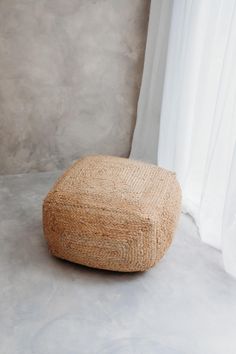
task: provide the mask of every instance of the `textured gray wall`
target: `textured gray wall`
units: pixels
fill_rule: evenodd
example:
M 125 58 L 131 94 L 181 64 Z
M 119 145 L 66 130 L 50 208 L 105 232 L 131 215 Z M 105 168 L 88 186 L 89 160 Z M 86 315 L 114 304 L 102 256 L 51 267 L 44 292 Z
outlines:
M 49 170 L 64 168 L 74 160 L 86 154 L 97 153 L 125 156 L 129 154 L 132 135 L 135 122 L 136 108 L 142 72 L 149 7 L 149 0 L 0 0 L 0 174 L 9 174 Z

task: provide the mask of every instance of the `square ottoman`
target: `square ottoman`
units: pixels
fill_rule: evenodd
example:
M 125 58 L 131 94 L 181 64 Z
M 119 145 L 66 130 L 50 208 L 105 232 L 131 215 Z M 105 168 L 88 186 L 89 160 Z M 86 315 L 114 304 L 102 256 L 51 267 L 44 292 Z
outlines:
M 43 205 L 43 220 L 44 232 L 50 251 L 54 256 L 91 267 L 116 271 L 127 272 L 143 271 L 153 266 L 161 259 L 171 242 L 181 209 L 181 190 L 174 173 L 153 165 L 123 158 L 97 155 L 85 157 L 72 165 L 56 183 L 45 199 Z

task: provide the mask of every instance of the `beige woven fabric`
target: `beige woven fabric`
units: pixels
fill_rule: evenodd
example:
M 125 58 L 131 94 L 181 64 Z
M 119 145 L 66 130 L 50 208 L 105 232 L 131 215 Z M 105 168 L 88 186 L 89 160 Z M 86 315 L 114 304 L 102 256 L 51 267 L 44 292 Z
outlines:
M 181 191 L 174 173 L 155 166 L 123 158 L 98 155 L 84 158 L 73 164 L 56 183 L 43 202 L 43 217 L 44 231 L 51 253 L 56 256 L 67 260 L 91 267 L 126 272 L 143 271 L 153 266 L 164 254 L 171 242 L 180 212 L 181 200 Z

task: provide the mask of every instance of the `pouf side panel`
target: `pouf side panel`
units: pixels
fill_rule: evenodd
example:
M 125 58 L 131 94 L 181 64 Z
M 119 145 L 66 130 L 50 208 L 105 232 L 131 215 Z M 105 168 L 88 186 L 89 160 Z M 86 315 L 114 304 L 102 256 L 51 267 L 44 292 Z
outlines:
M 58 204 L 46 199 L 43 209 L 44 231 L 51 253 L 56 256 L 77 263 L 96 268 L 127 272 L 142 271 L 148 269 L 155 263 L 156 257 L 156 242 L 155 225 L 147 219 L 138 218 L 134 215 L 121 214 L 116 211 L 97 208 L 92 208 L 87 206 L 75 207 L 64 204 Z
M 172 242 L 177 225 L 180 216 L 181 210 L 181 201 L 182 197 L 180 185 L 174 176 L 172 183 L 170 183 L 169 187 L 165 194 L 165 196 L 163 200 L 162 207 L 159 211 L 158 220 L 156 230 L 157 246 L 157 250 L 156 255 L 157 253 L 156 263 L 164 256 L 169 247 Z

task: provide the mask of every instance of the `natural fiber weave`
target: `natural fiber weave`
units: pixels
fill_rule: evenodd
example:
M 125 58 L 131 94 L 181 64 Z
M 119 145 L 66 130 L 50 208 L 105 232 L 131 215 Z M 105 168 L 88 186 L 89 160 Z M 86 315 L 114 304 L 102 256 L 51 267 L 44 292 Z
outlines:
M 153 266 L 164 254 L 171 242 L 178 218 L 180 213 L 181 193 L 175 174 L 159 167 L 127 159 L 107 156 L 92 156 L 81 159 L 71 166 L 56 183 L 45 199 L 43 206 L 43 217 L 44 231 L 51 253 L 56 256 L 73 262 L 96 268 L 127 272 L 143 271 Z

